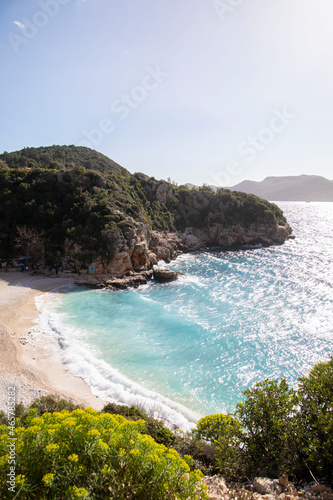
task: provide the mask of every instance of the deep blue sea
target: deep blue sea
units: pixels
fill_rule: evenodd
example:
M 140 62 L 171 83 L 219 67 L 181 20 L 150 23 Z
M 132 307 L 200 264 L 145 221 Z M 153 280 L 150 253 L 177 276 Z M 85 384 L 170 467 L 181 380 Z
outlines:
M 306 374 L 314 363 L 327 359 L 333 352 L 333 203 L 278 202 L 294 231 L 296 239 L 287 241 L 285 245 L 247 250 L 201 252 L 183 255 L 166 267 L 186 275 L 173 283 L 159 284 L 153 282 L 139 288 L 115 292 L 71 287 L 46 296 L 39 301 L 42 331 L 57 338 L 62 349 L 63 361 L 72 372 L 86 380 L 95 394 L 109 401 L 142 406 L 160 417 L 185 429 L 201 416 L 211 413 L 233 411 L 244 390 L 258 381 L 283 377 L 294 387 L 297 383 L 297 378 Z

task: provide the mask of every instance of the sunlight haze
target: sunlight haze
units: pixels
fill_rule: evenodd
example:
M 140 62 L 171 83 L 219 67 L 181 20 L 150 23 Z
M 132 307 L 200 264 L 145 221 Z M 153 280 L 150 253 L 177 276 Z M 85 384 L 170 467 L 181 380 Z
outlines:
M 112 0 L 4 0 L 0 7 L 2 40 L 0 54 L 2 73 L 0 152 L 57 144 L 85 145 L 105 154 L 132 172 L 140 171 L 157 178 L 170 178 L 178 183 L 233 185 L 245 179 L 261 180 L 267 176 L 314 174 L 332 179 L 332 169 L 333 5 L 332 0 L 200 0 L 123 0 L 119 2 Z

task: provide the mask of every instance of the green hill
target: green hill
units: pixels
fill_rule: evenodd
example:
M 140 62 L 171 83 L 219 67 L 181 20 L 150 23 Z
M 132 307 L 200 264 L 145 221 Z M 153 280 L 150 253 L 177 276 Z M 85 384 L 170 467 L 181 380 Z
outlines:
M 127 170 L 106 156 L 94 150 L 85 147 L 67 146 L 48 146 L 50 147 L 27 148 L 10 153 L 6 152 L 0 155 L 0 166 L 2 160 L 9 168 L 37 168 L 70 169 L 76 165 L 81 165 L 88 169 L 95 170 L 101 172 L 109 172 L 122 175 L 130 175 Z
M 286 221 L 280 209 L 275 205 L 252 195 L 220 189 L 215 193 L 208 187 L 190 190 L 185 186 L 178 186 L 138 173 L 133 175 L 110 159 L 88 148 L 69 146 L 53 146 L 45 148 L 29 148 L 16 152 L 0 155 L 0 258 L 9 258 L 19 254 L 34 254 L 46 263 L 61 262 L 63 266 L 84 268 L 97 259 L 102 259 L 104 268 L 121 257 L 124 261 L 126 252 L 130 258 L 135 247 L 145 243 L 147 247 L 141 260 L 142 264 L 149 267 L 147 257 L 152 231 L 184 231 L 188 226 L 208 231 L 217 225 L 227 228 L 237 225 L 246 228 L 254 224 L 268 225 L 272 227 L 285 226 Z M 211 239 L 206 246 L 217 245 L 215 240 Z

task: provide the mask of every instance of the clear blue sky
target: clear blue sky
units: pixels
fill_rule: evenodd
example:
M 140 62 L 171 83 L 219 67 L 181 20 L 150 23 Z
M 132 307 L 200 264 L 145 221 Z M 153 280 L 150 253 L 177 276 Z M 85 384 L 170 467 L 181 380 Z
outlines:
M 244 179 L 260 180 L 270 175 L 318 174 L 332 179 L 333 139 L 333 0 L 28 0 L 2 0 L 0 6 L 1 42 L 1 111 L 0 152 L 17 150 L 29 146 L 74 144 L 90 146 L 110 157 L 133 172 L 140 171 L 159 178 L 170 178 L 179 183 L 234 185 Z

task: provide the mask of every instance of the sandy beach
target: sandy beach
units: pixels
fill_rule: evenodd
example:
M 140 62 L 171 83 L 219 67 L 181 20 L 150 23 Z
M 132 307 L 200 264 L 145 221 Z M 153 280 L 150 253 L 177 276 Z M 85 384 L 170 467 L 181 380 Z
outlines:
M 0 272 L 0 410 L 6 411 L 9 387 L 16 386 L 16 402 L 28 405 L 36 398 L 49 393 L 57 394 L 85 407 L 89 406 L 99 410 L 104 406 L 105 402 L 92 394 L 90 388 L 82 379 L 71 374 L 61 360 L 61 351 L 55 339 L 47 337 L 40 332 L 38 318 L 39 314 L 35 304 L 35 298 L 41 294 L 49 292 L 62 286 L 72 284 L 74 280 L 73 276 L 57 275 L 52 276 L 34 275 L 23 272 Z

